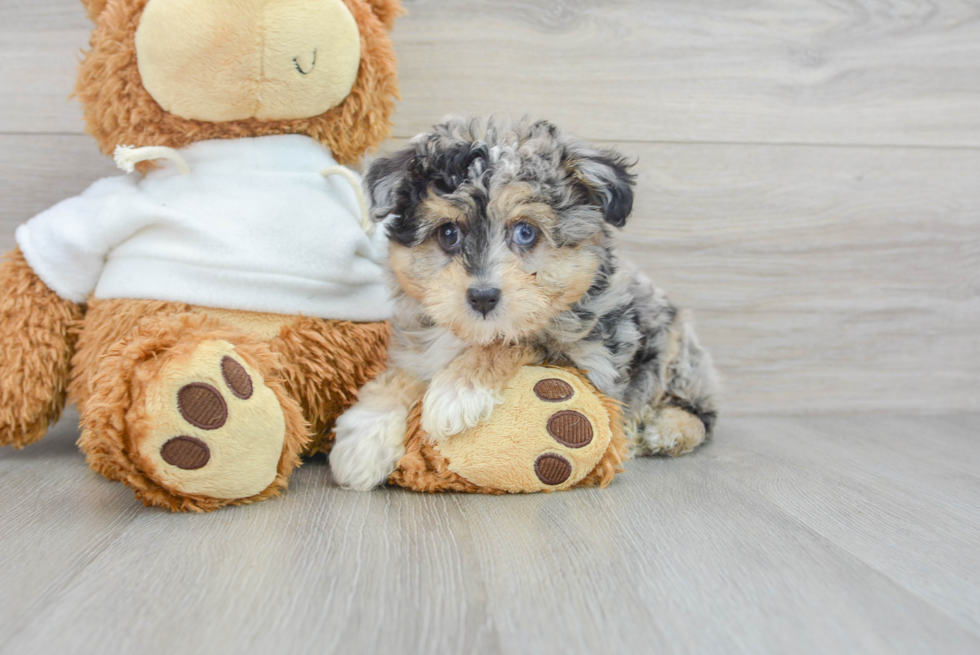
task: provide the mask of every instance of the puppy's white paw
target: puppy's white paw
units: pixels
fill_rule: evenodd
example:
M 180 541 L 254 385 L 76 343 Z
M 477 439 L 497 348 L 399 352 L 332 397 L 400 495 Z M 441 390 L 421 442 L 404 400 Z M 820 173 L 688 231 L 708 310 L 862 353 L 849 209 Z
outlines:
M 335 430 L 336 440 L 329 457 L 333 479 L 343 487 L 358 491 L 368 491 L 385 483 L 397 467 L 398 462 L 405 453 L 404 443 L 407 429 L 407 410 L 403 408 L 370 409 L 356 405 L 337 419 Z
M 421 423 L 423 429 L 428 435 L 428 440 L 433 443 L 438 443 L 454 435 L 476 426 L 490 418 L 494 408 L 500 401 L 499 395 L 490 389 L 475 386 L 469 381 L 450 376 L 441 377 L 437 375 L 433 380 L 424 396 Z

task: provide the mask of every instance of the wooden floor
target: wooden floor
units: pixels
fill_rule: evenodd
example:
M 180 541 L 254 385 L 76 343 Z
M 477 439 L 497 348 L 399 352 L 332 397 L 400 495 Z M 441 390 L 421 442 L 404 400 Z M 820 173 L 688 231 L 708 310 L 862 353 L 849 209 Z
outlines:
M 676 460 L 637 460 L 609 489 L 515 497 L 425 496 L 392 489 L 363 494 L 335 488 L 323 460 L 310 461 L 295 475 L 291 492 L 281 500 L 199 516 L 174 515 L 141 507 L 124 487 L 91 473 L 75 446 L 71 417 L 39 446 L 22 452 L 0 451 L 0 653 L 317 653 L 531 653 L 774 653 L 980 653 L 980 415 L 944 417 L 733 418 L 723 421 L 716 440 L 694 455 Z

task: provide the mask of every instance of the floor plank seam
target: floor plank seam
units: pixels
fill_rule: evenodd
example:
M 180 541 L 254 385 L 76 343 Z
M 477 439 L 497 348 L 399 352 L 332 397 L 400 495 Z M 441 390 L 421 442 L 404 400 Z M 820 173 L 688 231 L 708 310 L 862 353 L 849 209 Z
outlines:
M 678 146 L 737 147 L 782 148 L 817 148 L 867 150 L 899 150 L 980 152 L 980 145 L 911 144 L 893 143 L 866 143 L 775 141 L 770 142 L 756 141 L 743 141 L 655 139 L 626 139 L 592 138 L 581 132 L 581 137 L 601 145 L 619 144 Z M 83 132 L 11 131 L 0 131 L 0 137 L 74 137 L 91 139 L 90 135 Z M 406 141 L 415 137 L 419 132 L 411 133 L 392 133 L 389 139 Z
M 577 136 L 598 144 L 619 144 L 689 146 L 782 148 L 811 148 L 881 150 L 920 150 L 980 152 L 980 143 L 975 145 L 913 144 L 891 143 L 866 143 L 773 141 L 769 142 L 757 141 L 685 140 L 663 139 L 616 139 L 589 137 L 586 133 L 576 132 Z M 409 140 L 417 135 L 406 133 L 391 134 L 390 139 Z

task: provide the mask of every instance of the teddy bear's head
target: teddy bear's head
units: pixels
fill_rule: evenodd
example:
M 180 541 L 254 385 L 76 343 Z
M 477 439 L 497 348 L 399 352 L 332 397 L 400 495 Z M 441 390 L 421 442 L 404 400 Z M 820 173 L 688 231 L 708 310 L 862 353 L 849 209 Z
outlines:
M 397 88 L 395 59 L 388 33 L 401 9 L 400 0 L 81 0 L 96 24 L 90 48 L 80 67 L 76 93 L 84 105 L 88 129 L 107 155 L 118 145 L 183 147 L 199 140 L 302 133 L 327 145 L 340 163 L 352 163 L 388 136 Z

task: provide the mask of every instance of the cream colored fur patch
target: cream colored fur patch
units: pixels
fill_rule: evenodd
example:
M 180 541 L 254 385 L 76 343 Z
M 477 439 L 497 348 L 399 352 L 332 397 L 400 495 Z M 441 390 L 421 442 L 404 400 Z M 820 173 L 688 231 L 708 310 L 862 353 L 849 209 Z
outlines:
M 233 344 L 223 341 L 206 341 L 199 346 L 188 361 L 172 361 L 148 386 L 144 410 L 150 424 L 147 436 L 138 443 L 139 454 L 154 467 L 145 472 L 162 485 L 176 493 L 202 495 L 218 499 L 248 498 L 265 490 L 275 479 L 285 437 L 285 418 L 277 397 L 264 383 L 261 374 L 235 355 Z M 226 418 L 218 429 L 203 429 L 190 424 L 182 415 L 178 404 L 180 389 L 193 384 L 205 384 L 218 391 L 226 404 Z M 206 443 L 210 456 L 205 466 L 192 470 L 181 469 L 164 461 L 160 451 L 168 441 L 178 437 L 188 437 Z M 248 399 L 237 398 L 223 379 L 221 363 L 225 356 L 235 359 L 250 377 L 253 389 Z
M 297 316 L 293 315 L 278 314 L 254 312 L 242 310 L 231 310 L 194 306 L 193 311 L 205 314 L 243 332 L 257 336 L 264 340 L 270 340 L 279 336 L 283 327 L 297 322 Z
M 526 366 L 519 370 L 503 392 L 503 403 L 497 406 L 489 421 L 476 428 L 454 436 L 434 447 L 447 460 L 449 470 L 475 484 L 513 493 L 526 493 L 547 490 L 565 490 L 580 481 L 593 470 L 607 449 L 612 437 L 608 414 L 598 397 L 574 374 L 560 369 Z M 572 447 L 561 441 L 575 441 L 561 434 L 561 427 L 568 424 L 575 412 L 588 420 L 592 430 L 591 440 L 584 446 Z M 565 400 L 546 400 L 534 390 L 540 381 L 551 379 L 563 381 L 573 389 L 573 395 Z M 558 484 L 546 484 L 541 477 L 548 478 L 561 468 L 560 459 L 571 465 L 568 477 Z
M 187 119 L 211 122 L 226 122 L 253 118 L 264 121 L 302 119 L 321 115 L 342 102 L 352 89 L 358 73 L 361 55 L 360 32 L 353 16 L 343 0 L 149 0 L 135 36 L 139 71 L 146 89 L 164 110 Z

